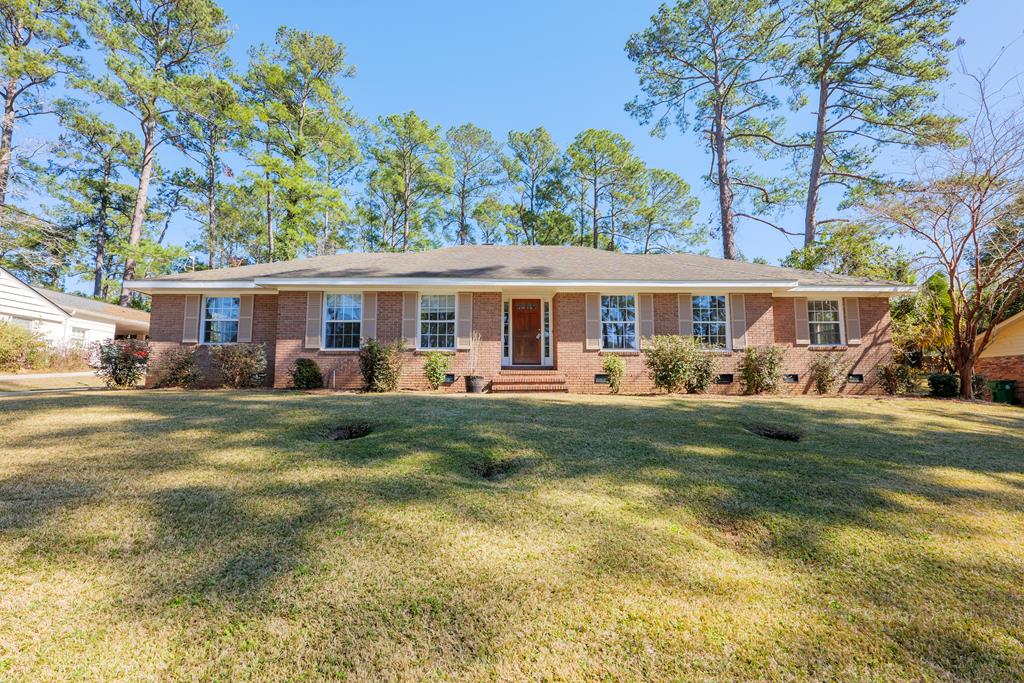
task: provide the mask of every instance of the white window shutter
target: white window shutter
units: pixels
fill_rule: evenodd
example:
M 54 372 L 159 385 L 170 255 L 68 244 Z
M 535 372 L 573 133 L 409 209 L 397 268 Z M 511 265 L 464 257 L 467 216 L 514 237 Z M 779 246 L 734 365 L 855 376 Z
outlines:
M 799 346 L 806 346 L 810 344 L 810 336 L 808 314 L 808 305 L 807 298 L 793 298 L 795 326 L 795 344 Z
M 456 349 L 470 349 L 472 337 L 473 311 L 473 294 L 470 292 L 459 292 L 457 295 L 456 344 Z
M 239 318 L 237 338 L 237 342 L 252 342 L 252 333 L 254 309 L 254 295 L 241 295 L 239 298 Z
M 368 340 L 377 338 L 377 292 L 362 292 L 361 309 L 361 328 L 360 333 L 361 339 Z
M 417 292 L 403 292 L 403 301 L 402 337 L 405 343 L 410 349 L 414 349 L 418 346 L 417 342 L 419 313 L 418 308 L 419 297 Z
M 308 349 L 321 349 L 321 335 L 323 303 L 323 292 L 307 292 L 307 303 L 304 346 Z
M 732 332 L 732 348 L 737 350 L 745 348 L 747 343 L 746 337 L 747 327 L 745 311 L 745 296 L 742 294 L 733 294 L 729 296 Z
M 586 328 L 585 350 L 600 350 L 601 346 L 600 300 L 600 294 L 596 293 L 586 293 L 585 298 Z
M 859 298 L 844 298 L 845 312 L 846 334 L 846 344 L 853 346 L 860 345 L 862 341 L 861 332 L 861 325 L 859 303 Z
M 692 296 L 688 293 L 682 293 L 678 295 L 678 312 L 679 328 L 678 335 L 684 338 L 693 338 Z
M 198 343 L 201 295 L 185 295 L 184 310 L 182 337 L 182 343 Z

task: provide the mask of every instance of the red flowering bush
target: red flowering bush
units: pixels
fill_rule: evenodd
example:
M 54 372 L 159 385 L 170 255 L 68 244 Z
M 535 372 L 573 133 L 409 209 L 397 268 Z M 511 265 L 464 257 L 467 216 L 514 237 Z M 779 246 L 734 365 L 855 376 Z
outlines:
M 129 340 L 114 340 L 102 342 L 99 346 L 99 367 L 96 373 L 104 379 L 109 388 L 127 388 L 136 386 L 145 376 L 150 353 L 148 343 L 144 341 L 128 339 Z

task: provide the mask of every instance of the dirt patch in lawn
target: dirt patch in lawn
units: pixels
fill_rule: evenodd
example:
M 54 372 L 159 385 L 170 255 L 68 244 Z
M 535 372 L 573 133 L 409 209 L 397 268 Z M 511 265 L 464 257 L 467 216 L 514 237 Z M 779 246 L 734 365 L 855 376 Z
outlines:
M 328 434 L 329 439 L 335 441 L 343 441 L 361 438 L 370 434 L 373 430 L 373 426 L 368 423 L 355 423 L 338 426 L 330 430 Z
M 748 431 L 764 438 L 783 441 L 798 442 L 803 438 L 804 434 L 797 430 L 770 425 L 758 424 L 747 425 Z

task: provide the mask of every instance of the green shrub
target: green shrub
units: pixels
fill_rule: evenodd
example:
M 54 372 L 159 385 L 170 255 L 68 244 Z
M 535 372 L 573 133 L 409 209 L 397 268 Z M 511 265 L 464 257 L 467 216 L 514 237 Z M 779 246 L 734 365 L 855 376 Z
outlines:
M 450 368 L 451 355 L 444 352 L 435 350 L 427 353 L 424 365 L 424 372 L 428 383 L 431 389 L 436 390 L 443 384 Z
M 0 324 L 0 371 L 15 371 L 33 366 L 33 361 L 46 345 L 34 332 L 4 321 Z
M 894 395 L 902 394 L 910 392 L 916 386 L 917 380 L 916 372 L 909 366 L 892 361 L 878 368 L 878 373 L 883 389 L 887 394 Z
M 700 349 L 698 345 L 693 344 L 694 349 L 688 361 L 688 370 L 686 375 L 685 386 L 688 393 L 704 393 L 710 388 L 718 374 L 717 363 L 713 355 Z
M 203 380 L 203 375 L 199 367 L 195 352 L 189 347 L 174 347 L 161 354 L 155 369 L 157 378 L 154 384 L 155 388 L 168 388 L 172 387 L 191 388 Z
M 838 352 L 827 352 L 816 355 L 809 367 L 810 378 L 818 394 L 824 394 L 833 392 L 839 387 L 847 373 L 847 365 L 842 353 Z
M 717 365 L 713 357 L 702 349 L 694 339 L 677 335 L 659 335 L 652 338 L 644 350 L 645 364 L 656 387 L 669 392 L 674 392 L 684 389 L 691 393 L 705 392 L 713 381 L 717 372 Z
M 108 387 L 115 388 L 128 388 L 136 386 L 145 375 L 149 357 L 149 347 L 145 341 L 128 339 L 130 340 L 114 340 L 101 342 L 98 348 L 99 364 L 97 374 L 103 378 Z
M 367 391 L 376 392 L 389 392 L 397 390 L 400 384 L 403 361 L 404 343 L 401 339 L 388 345 L 374 339 L 371 339 L 366 341 L 360 349 L 359 356 L 360 370 L 364 380 Z
M 304 390 L 323 388 L 323 374 L 317 363 L 313 360 L 308 358 L 297 358 L 291 370 L 292 384 L 294 388 Z
M 210 347 L 212 359 L 220 375 L 223 386 L 237 389 L 258 387 L 262 385 L 266 376 L 267 362 L 265 350 L 263 344 L 225 344 Z
M 611 393 L 618 394 L 620 389 L 625 370 L 625 364 L 622 358 L 617 355 L 606 355 L 602 364 L 602 371 L 607 375 Z
M 657 335 L 652 337 L 644 351 L 644 361 L 654 385 L 658 388 L 670 393 L 678 390 L 684 385 L 686 377 L 687 343 L 692 341 L 677 335 Z
M 781 381 L 782 375 L 783 351 L 780 347 L 770 345 L 762 347 L 747 347 L 740 362 L 739 369 L 745 394 L 756 394 L 776 391 Z
M 930 375 L 927 378 L 931 396 L 947 398 L 959 396 L 960 384 L 958 375 L 947 373 L 935 373 Z

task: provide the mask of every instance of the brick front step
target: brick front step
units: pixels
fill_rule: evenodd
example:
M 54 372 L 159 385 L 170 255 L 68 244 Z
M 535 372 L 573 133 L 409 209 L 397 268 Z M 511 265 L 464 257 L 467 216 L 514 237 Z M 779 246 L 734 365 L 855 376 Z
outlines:
M 491 391 L 495 393 L 512 392 L 567 392 L 566 377 L 561 373 L 547 369 L 511 369 L 502 371 L 491 381 Z

